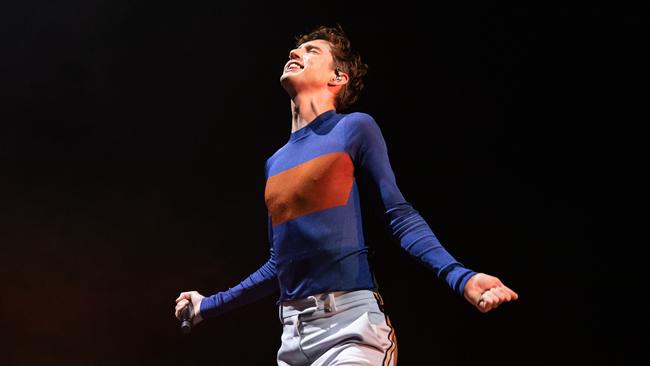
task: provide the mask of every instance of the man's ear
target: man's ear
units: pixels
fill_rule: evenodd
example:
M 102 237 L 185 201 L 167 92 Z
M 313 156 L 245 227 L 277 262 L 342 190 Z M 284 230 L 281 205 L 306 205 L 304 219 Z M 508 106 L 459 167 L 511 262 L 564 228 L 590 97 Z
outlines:
M 332 86 L 343 85 L 347 84 L 349 80 L 349 76 L 347 73 L 336 70 L 335 77 L 330 81 L 330 85 Z

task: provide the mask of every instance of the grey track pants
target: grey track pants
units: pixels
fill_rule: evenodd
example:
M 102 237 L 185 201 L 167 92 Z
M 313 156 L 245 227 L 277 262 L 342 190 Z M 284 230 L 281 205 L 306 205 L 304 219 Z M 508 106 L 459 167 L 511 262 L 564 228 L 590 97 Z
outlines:
M 282 343 L 277 356 L 278 366 L 344 366 L 361 365 L 384 366 L 395 366 L 397 358 L 397 346 L 394 331 L 387 317 L 381 310 L 382 301 L 380 295 L 368 289 L 348 292 L 339 292 L 319 294 L 303 299 L 287 301 L 280 304 L 279 315 L 283 326 Z

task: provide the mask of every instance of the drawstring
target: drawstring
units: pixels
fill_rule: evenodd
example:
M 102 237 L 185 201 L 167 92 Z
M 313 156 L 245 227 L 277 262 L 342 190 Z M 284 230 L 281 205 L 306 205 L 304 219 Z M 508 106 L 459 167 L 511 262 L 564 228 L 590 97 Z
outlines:
M 326 294 L 322 294 L 318 297 L 314 296 L 310 296 L 306 299 L 312 300 L 314 302 L 314 306 L 308 308 L 303 311 L 305 313 L 309 313 L 314 312 L 321 309 L 327 312 L 335 312 L 337 308 L 336 309 L 335 293 L 328 293 Z
M 337 311 L 335 297 L 334 298 L 334 293 L 328 293 L 328 296 L 325 303 L 325 307 L 324 308 L 325 312 L 335 312 Z
M 361 298 L 368 295 L 351 294 L 351 297 L 346 297 L 346 291 L 337 291 L 317 294 L 301 299 L 284 301 L 286 302 L 280 302 L 278 312 L 281 324 L 284 324 L 284 319 L 291 317 L 296 314 L 307 316 L 321 310 L 326 313 L 333 313 L 338 312 L 341 306 L 345 307 L 345 304 L 357 298 Z M 373 292 L 367 291 L 371 294 Z

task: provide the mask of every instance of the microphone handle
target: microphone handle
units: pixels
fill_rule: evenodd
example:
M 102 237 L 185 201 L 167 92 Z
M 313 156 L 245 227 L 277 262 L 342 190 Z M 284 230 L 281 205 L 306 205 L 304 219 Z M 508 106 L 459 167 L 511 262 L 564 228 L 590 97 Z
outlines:
M 187 305 L 181 310 L 181 332 L 185 334 L 191 333 L 190 332 L 192 328 L 192 305 L 191 303 Z

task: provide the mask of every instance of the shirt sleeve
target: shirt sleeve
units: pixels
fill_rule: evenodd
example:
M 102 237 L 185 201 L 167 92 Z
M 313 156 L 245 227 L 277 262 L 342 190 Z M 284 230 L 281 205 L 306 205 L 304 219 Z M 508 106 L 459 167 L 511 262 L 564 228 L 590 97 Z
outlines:
M 379 193 L 384 212 L 387 217 L 391 233 L 399 242 L 403 249 L 436 273 L 437 277 L 445 281 L 457 294 L 462 295 L 466 283 L 476 272 L 466 268 L 460 263 L 443 247 L 421 215 L 405 200 L 396 183 L 395 177 L 388 158 L 387 148 L 379 127 L 370 115 L 359 113 L 354 113 L 349 115 L 345 126 L 347 149 L 350 153 L 357 169 L 363 174 L 369 183 L 375 185 L 374 190 Z
M 203 318 L 211 318 L 256 301 L 273 293 L 279 291 L 279 287 L 276 275 L 276 265 L 274 253 L 272 246 L 272 229 L 269 216 L 269 241 L 271 245 L 270 253 L 270 257 L 265 264 L 252 274 L 237 285 L 225 291 L 204 298 L 200 306 L 200 313 Z

